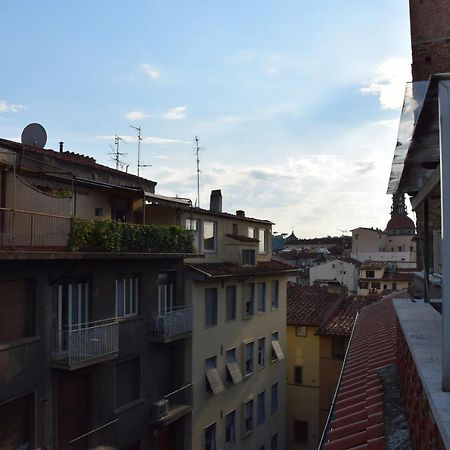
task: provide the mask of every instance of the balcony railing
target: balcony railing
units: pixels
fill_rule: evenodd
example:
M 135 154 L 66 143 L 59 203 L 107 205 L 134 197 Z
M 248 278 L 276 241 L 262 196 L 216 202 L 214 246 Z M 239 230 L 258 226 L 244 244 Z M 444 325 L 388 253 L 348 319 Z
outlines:
M 118 449 L 116 432 L 118 419 L 112 421 L 72 440 L 61 450 L 114 450 Z
M 191 412 L 192 408 L 192 390 L 193 384 L 190 383 L 162 397 L 154 396 L 155 400 L 152 404 L 151 419 L 151 423 L 163 425 L 169 425 L 169 424 Z
M 60 249 L 67 248 L 68 240 L 71 228 L 71 218 L 67 216 L 61 216 L 4 208 L 0 208 L 0 248 L 11 249 Z
M 118 322 L 115 318 L 106 320 L 74 325 L 56 330 L 54 337 L 53 365 L 64 369 L 71 370 L 100 362 L 99 360 L 105 360 L 114 358 L 118 352 Z
M 150 338 L 153 340 L 166 342 L 181 337 L 187 333 L 192 332 L 192 326 L 193 317 L 192 306 L 181 305 L 183 306 L 176 307 L 164 313 L 153 313 L 150 322 Z

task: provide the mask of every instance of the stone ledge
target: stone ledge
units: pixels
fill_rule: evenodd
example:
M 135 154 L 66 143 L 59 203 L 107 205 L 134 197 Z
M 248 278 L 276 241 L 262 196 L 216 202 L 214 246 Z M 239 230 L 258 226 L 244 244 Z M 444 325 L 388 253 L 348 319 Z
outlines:
M 412 356 L 432 413 L 438 427 L 441 437 L 446 448 L 450 448 L 450 394 L 441 390 L 442 368 L 442 316 L 429 304 L 422 300 L 408 301 L 403 299 L 393 301 L 398 320 Z

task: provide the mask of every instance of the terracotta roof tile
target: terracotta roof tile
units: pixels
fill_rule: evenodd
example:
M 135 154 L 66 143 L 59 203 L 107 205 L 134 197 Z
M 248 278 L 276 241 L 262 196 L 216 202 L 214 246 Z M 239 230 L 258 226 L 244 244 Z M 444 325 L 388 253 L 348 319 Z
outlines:
M 257 243 L 259 242 L 259 239 L 249 237 L 244 235 L 230 234 L 226 234 L 226 236 L 238 241 L 242 242 Z

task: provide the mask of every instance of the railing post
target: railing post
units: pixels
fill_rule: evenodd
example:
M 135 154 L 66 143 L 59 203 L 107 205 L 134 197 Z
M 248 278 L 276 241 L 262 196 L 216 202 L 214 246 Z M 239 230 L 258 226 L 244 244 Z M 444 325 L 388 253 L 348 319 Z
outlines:
M 30 246 L 33 247 L 33 238 L 34 218 L 34 214 L 31 213 L 30 230 L 31 234 L 30 239 Z

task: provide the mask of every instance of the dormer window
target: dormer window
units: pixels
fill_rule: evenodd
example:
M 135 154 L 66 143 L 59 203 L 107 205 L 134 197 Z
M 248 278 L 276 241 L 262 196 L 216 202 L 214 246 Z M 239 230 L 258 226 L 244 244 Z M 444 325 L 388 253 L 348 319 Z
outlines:
M 254 232 L 256 232 L 255 228 L 251 227 L 248 227 L 248 237 L 253 238 L 255 238 L 256 233 Z
M 267 253 L 267 237 L 266 230 L 264 229 L 259 229 L 259 253 L 263 254 Z
M 244 249 L 243 251 L 242 249 L 242 265 L 253 265 L 253 267 L 256 263 L 256 259 L 255 250 Z
M 217 226 L 216 222 L 210 221 L 204 221 L 203 226 L 203 247 L 205 252 L 214 253 L 217 249 Z

